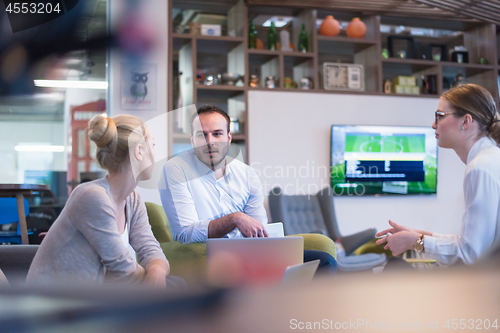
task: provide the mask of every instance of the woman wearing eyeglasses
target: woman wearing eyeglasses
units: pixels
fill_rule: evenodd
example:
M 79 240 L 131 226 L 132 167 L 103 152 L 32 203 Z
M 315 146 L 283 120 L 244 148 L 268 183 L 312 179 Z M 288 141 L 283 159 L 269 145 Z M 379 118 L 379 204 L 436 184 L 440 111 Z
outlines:
M 500 142 L 500 119 L 494 99 L 485 88 L 472 84 L 465 84 L 447 91 L 440 98 L 435 120 L 431 127 L 435 130 L 438 147 L 453 149 L 466 166 L 464 181 L 465 212 L 463 218 L 462 235 L 445 235 L 414 229 L 389 221 L 391 228 L 377 233 L 377 237 L 385 236 L 377 241 L 377 244 L 387 243 L 384 248 L 390 249 L 395 256 L 411 249 L 423 252 L 443 264 L 452 264 L 460 260 L 467 264 L 472 264 L 494 244 L 500 242 L 500 150 L 498 146 Z

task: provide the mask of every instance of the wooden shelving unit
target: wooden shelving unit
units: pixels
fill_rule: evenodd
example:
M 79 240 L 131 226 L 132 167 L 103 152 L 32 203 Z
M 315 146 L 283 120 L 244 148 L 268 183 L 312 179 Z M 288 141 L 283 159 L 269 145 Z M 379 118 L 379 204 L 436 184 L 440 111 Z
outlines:
M 249 6 L 242 0 L 225 0 L 212 7 L 202 6 L 197 2 L 184 2 L 180 0 L 169 1 L 169 99 L 169 110 L 175 110 L 177 103 L 174 94 L 174 73 L 182 70 L 181 83 L 183 105 L 194 104 L 198 107 L 206 103 L 214 104 L 228 111 L 231 117 L 237 117 L 240 121 L 241 133 L 233 135 L 233 140 L 244 149 L 248 146 L 247 114 L 248 96 L 249 91 L 268 91 L 389 96 L 408 96 L 420 98 L 437 98 L 460 72 L 467 77 L 468 82 L 479 84 L 488 89 L 499 104 L 499 89 L 497 81 L 500 76 L 500 66 L 497 59 L 500 54 L 500 28 L 492 24 L 474 21 L 452 21 L 418 18 L 366 15 L 354 12 L 332 12 L 331 10 L 260 6 Z M 387 48 L 388 33 L 381 33 L 381 26 L 386 24 L 431 29 L 447 29 L 461 33 L 436 37 L 414 36 L 415 44 L 420 47 L 429 43 L 444 44 L 450 49 L 458 45 L 464 45 L 469 51 L 469 63 L 459 63 L 448 61 L 436 61 L 419 57 L 412 59 L 391 58 L 383 59 L 381 55 L 383 48 Z M 279 15 L 293 17 L 292 23 L 277 30 L 288 29 L 292 43 L 297 46 L 301 26 L 305 25 L 309 38 L 308 52 L 257 50 L 248 48 L 248 22 L 258 15 Z M 221 14 L 227 16 L 227 25 L 223 31 L 231 31 L 231 36 L 202 36 L 175 32 L 173 8 L 200 10 L 209 14 Z M 322 71 L 324 62 L 360 63 L 364 66 L 365 91 L 332 91 L 323 89 Z M 383 81 L 398 75 L 412 75 L 419 80 L 422 76 L 437 75 L 437 93 L 415 95 L 383 94 Z M 367 27 L 367 35 L 361 39 L 348 38 L 343 32 L 337 37 L 320 36 L 315 24 L 332 13 L 341 22 L 348 22 L 354 17 L 360 17 Z M 206 85 L 195 82 L 197 69 L 213 75 L 226 72 L 243 75 L 244 79 L 233 85 Z M 298 83 L 302 77 L 311 78 L 314 87 L 308 90 L 284 88 L 284 77 L 289 77 Z M 169 140 L 171 152 L 177 142 L 184 144 L 189 143 L 189 134 L 175 132 L 171 120 Z M 269 89 L 264 86 L 266 76 L 276 77 L 276 89 Z M 253 73 L 259 76 L 260 87 L 249 87 L 249 78 Z M 266 29 L 260 26 L 256 28 L 263 45 L 267 43 Z M 489 64 L 477 64 L 480 57 L 485 58 Z

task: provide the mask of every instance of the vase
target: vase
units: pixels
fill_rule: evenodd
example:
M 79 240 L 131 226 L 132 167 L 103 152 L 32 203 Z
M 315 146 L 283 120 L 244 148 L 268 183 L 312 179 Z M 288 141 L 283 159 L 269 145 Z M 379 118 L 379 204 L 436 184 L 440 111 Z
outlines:
M 333 37 L 338 35 L 340 31 L 340 25 L 338 21 L 334 19 L 333 15 L 328 15 L 323 21 L 319 29 L 319 33 L 324 36 L 329 36 Z
M 360 19 L 356 17 L 357 18 L 353 18 L 349 24 L 346 29 L 346 33 L 348 37 L 353 38 L 362 38 L 366 35 L 366 31 L 367 31 L 365 23 L 360 20 Z

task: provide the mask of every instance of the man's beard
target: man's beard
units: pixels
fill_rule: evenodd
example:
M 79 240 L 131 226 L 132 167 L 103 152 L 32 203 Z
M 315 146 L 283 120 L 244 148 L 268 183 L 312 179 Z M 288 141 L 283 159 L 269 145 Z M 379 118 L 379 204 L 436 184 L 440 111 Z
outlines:
M 229 146 L 229 142 L 219 145 L 213 146 L 210 150 L 215 152 L 221 156 L 214 156 L 210 157 L 209 153 L 207 152 L 207 148 L 203 147 L 203 150 L 201 147 L 195 148 L 195 153 L 199 160 L 203 163 L 208 167 L 213 170 L 224 160 L 227 155 L 228 150 Z

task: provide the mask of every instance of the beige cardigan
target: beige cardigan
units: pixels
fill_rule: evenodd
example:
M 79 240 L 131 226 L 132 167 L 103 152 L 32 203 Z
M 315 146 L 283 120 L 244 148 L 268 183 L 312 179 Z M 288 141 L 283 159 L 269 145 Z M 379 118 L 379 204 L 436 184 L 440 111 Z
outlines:
M 125 212 L 128 226 L 130 243 L 137 255 L 140 266 L 125 245 L 118 230 L 108 180 L 104 178 L 79 185 L 72 193 L 65 207 L 50 229 L 37 252 L 29 271 L 26 280 L 28 284 L 48 284 L 52 283 L 79 284 L 98 284 L 103 283 L 104 279 L 127 283 L 131 283 L 142 279 L 146 269 L 153 259 L 161 259 L 168 262 L 151 230 L 145 206 L 140 197 L 135 191 L 126 199 Z

